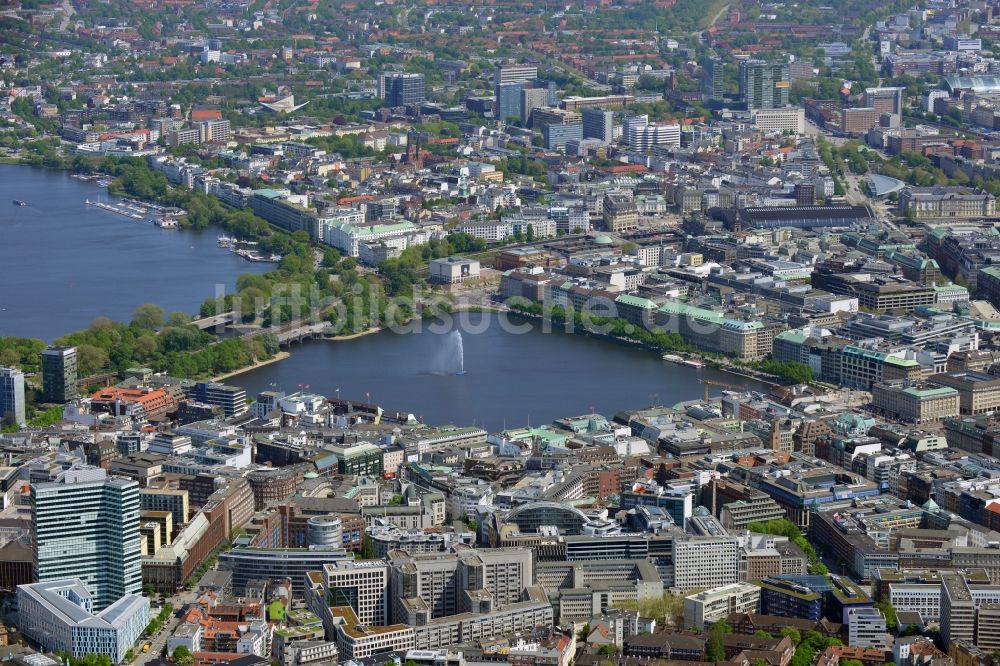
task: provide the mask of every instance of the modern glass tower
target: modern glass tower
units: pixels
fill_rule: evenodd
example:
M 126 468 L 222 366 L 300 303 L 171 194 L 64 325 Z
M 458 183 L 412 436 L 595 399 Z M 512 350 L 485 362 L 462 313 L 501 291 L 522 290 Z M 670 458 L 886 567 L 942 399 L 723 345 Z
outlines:
M 139 484 L 133 480 L 108 476 L 102 468 L 79 465 L 58 474 L 55 481 L 32 484 L 30 494 L 35 573 L 39 582 L 75 578 L 81 579 L 94 596 L 94 609 L 99 611 L 117 601 L 126 594 L 141 594 L 142 584 L 139 527 Z

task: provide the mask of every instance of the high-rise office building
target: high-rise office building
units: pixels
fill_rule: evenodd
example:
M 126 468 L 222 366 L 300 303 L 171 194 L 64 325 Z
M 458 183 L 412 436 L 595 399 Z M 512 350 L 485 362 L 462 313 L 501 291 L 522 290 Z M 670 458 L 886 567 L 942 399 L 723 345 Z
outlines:
M 25 409 L 24 378 L 23 373 L 14 368 L 0 367 L 0 424 L 12 423 L 20 425 L 25 424 Z
M 426 99 L 425 94 L 425 78 L 423 74 L 415 73 L 387 72 L 379 75 L 378 86 L 379 97 L 385 101 L 386 106 L 392 107 L 418 104 Z
M 379 560 L 354 561 L 350 560 L 337 560 L 323 565 L 323 572 L 327 597 L 326 603 L 331 606 L 350 606 L 364 624 L 386 625 L 389 616 L 389 566 L 386 562 Z
M 77 374 L 76 347 L 51 346 L 42 351 L 43 395 L 43 400 L 48 403 L 65 403 L 75 399 L 79 396 L 76 384 Z
M 35 573 L 39 582 L 78 578 L 84 582 L 93 595 L 94 609 L 101 610 L 129 594 L 141 594 L 142 584 L 139 524 L 139 485 L 134 480 L 108 476 L 104 469 L 88 466 L 77 466 L 59 473 L 55 481 L 32 484 L 30 494 Z
M 607 143 L 611 142 L 613 138 L 613 126 L 614 112 L 596 107 L 585 107 L 581 110 L 583 129 L 583 138 L 592 138 L 600 140 Z
M 498 64 L 495 69 L 494 76 L 494 87 L 510 83 L 525 83 L 537 79 L 538 70 L 537 66 L 521 64 Z
M 521 116 L 521 93 L 524 87 L 524 83 L 506 83 L 498 84 L 495 89 L 496 97 L 496 117 L 498 121 L 506 122 L 512 118 L 520 120 Z
M 549 91 L 544 88 L 522 88 L 521 93 L 520 109 L 521 113 L 520 116 L 522 127 L 530 127 L 533 125 L 532 120 L 532 110 L 542 108 L 548 106 L 549 96 Z
M 701 63 L 702 72 L 701 77 L 701 88 L 703 100 L 709 100 L 718 101 L 723 99 L 724 93 L 724 64 L 720 58 L 714 56 L 704 58 Z
M 789 67 L 787 63 L 779 62 L 768 62 L 757 60 L 740 62 L 740 92 L 749 110 L 758 109 L 779 108 L 789 105 Z

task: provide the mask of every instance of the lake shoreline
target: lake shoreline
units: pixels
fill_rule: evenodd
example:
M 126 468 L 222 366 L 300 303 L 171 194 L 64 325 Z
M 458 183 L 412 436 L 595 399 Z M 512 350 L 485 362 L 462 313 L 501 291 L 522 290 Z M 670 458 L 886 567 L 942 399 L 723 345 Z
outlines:
M 287 359 L 291 357 L 290 351 L 279 351 L 271 358 L 256 362 L 253 364 L 240 369 L 218 375 L 213 377 L 212 381 L 216 382 L 235 377 L 246 372 L 267 366 Z

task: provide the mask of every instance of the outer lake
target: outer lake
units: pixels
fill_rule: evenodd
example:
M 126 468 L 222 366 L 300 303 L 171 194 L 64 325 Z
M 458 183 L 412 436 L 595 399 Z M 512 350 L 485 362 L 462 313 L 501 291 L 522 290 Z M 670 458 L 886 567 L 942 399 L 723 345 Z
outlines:
M 105 188 L 75 179 L 66 173 L 11 165 L 0 165 L 0 335 L 35 337 L 49 341 L 64 334 L 87 327 L 98 315 L 128 322 L 134 309 L 145 301 L 159 304 L 167 311 L 196 312 L 204 300 L 216 293 L 217 284 L 231 292 L 240 273 L 268 271 L 273 265 L 250 263 L 217 246 L 218 230 L 196 231 L 163 229 L 85 204 L 85 199 L 108 201 Z M 28 202 L 27 208 L 12 205 L 14 198 Z

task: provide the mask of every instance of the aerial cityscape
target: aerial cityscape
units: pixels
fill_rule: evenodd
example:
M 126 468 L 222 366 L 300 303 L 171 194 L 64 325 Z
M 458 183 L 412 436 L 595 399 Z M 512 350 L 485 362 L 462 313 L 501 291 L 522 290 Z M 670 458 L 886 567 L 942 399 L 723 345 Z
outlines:
M 1000 0 L 231 0 L 3 0 L 0 10 L 0 661 L 18 666 L 621 666 L 1000 666 Z

